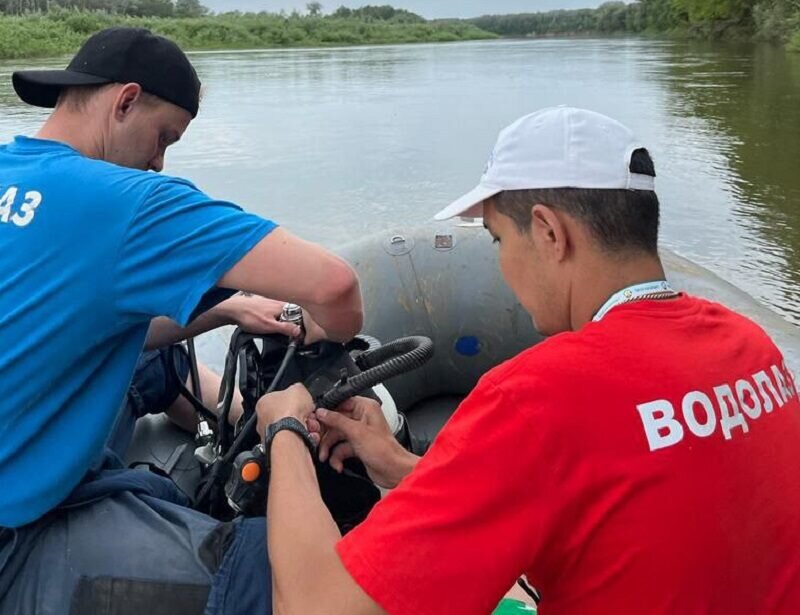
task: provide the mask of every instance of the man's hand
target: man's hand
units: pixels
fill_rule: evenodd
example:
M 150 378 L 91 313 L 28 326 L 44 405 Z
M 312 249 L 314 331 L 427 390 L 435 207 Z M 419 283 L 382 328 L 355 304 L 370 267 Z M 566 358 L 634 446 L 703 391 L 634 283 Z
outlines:
M 300 328 L 292 324 L 281 322 L 278 319 L 285 303 L 250 294 L 238 294 L 218 304 L 198 317 L 184 329 L 166 317 L 155 318 L 151 323 L 146 344 L 147 349 L 160 348 L 201 334 L 225 325 L 236 325 L 252 334 L 279 334 L 294 338 L 300 335 Z M 318 339 L 324 339 L 325 333 L 308 318 L 307 323 L 313 327 Z
M 300 335 L 300 328 L 296 325 L 278 321 L 285 303 L 253 295 L 237 294 L 218 305 L 217 309 L 221 312 L 229 323 L 237 325 L 247 332 L 255 334 L 270 334 L 275 333 L 294 338 Z
M 302 333 L 297 325 L 278 321 L 285 303 L 249 294 L 238 294 L 219 304 L 218 308 L 229 323 L 237 325 L 247 332 L 255 334 L 270 334 L 275 333 L 285 335 L 291 338 L 296 338 Z M 312 318 L 305 308 L 303 314 L 303 323 L 305 331 L 304 344 L 308 345 L 328 338 L 327 334 Z
M 316 412 L 316 417 L 325 432 L 320 442 L 319 457 L 322 462 L 327 460 L 336 471 L 342 472 L 344 460 L 356 456 L 363 462 L 371 479 L 379 486 L 385 488 L 394 488 L 413 469 L 419 458 L 404 449 L 393 436 L 379 404 L 373 400 L 360 397 L 356 397 L 344 402 L 335 412 L 319 408 Z
M 290 417 L 296 418 L 309 427 L 313 438 L 317 443 L 319 439 L 319 427 L 313 417 L 314 409 L 314 402 L 307 389 L 301 384 L 296 384 L 284 390 L 266 395 L 259 400 L 256 405 L 256 410 L 258 418 L 258 433 L 263 437 L 267 427 L 273 423 L 283 418 Z

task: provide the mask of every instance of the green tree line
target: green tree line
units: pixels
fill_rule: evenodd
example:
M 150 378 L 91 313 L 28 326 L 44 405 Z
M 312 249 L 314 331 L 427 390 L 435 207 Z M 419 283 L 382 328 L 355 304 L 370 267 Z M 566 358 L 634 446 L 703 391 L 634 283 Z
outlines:
M 122 15 L 152 17 L 198 17 L 206 15 L 210 12 L 199 0 L 0 0 L 0 14 L 11 15 L 23 15 L 70 9 L 81 11 L 100 11 Z M 335 19 L 358 19 L 368 21 L 390 21 L 396 23 L 422 23 L 426 21 L 423 17 L 407 10 L 395 8 L 389 5 L 368 5 L 355 9 L 341 6 L 328 17 Z M 323 4 L 317 2 L 310 2 L 306 5 L 308 17 L 322 17 Z M 295 12 L 291 16 L 298 17 L 299 13 Z
M 377 20 L 390 21 L 398 23 L 421 23 L 426 21 L 423 17 L 407 10 L 395 8 L 389 5 L 376 6 L 368 5 L 360 8 L 353 9 L 343 6 L 339 7 L 331 16 L 335 18 L 353 18 L 367 20 Z
M 90 34 L 107 27 L 118 25 L 145 27 L 171 38 L 184 48 L 191 50 L 240 49 L 368 44 L 392 44 L 422 42 L 446 42 L 494 38 L 495 34 L 489 33 L 466 21 L 446 22 L 431 22 L 402 12 L 383 18 L 369 12 L 346 16 L 339 14 L 324 15 L 311 12 L 307 14 L 229 13 L 191 17 L 152 15 L 144 16 L 105 6 L 100 10 L 52 6 L 48 9 L 23 15 L 0 15 L 0 59 L 60 55 L 74 52 Z M 104 0 L 119 8 L 124 0 Z M 85 0 L 89 2 L 99 2 L 103 0 Z
M 800 0 L 640 0 L 629 4 L 622 2 L 608 2 L 595 9 L 569 10 L 510 15 L 487 15 L 470 21 L 480 28 L 504 36 L 538 36 L 559 34 L 606 33 L 655 33 L 682 32 L 707 37 L 750 36 L 778 42 L 788 42 L 800 50 Z
M 197 0 L 0 0 L 0 13 L 7 15 L 21 15 L 41 13 L 45 13 L 67 9 L 82 11 L 102 11 L 114 14 L 133 16 L 164 17 L 199 17 L 208 13 L 208 9 Z

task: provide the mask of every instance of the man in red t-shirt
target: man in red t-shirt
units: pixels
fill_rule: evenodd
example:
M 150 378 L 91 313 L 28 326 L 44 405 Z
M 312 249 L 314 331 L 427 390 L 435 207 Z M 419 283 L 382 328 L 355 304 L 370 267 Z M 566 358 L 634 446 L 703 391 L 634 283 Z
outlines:
M 362 524 L 342 539 L 320 499 L 309 454 L 300 438 L 274 422 L 292 416 L 305 421 L 314 409 L 306 391 L 299 386 L 260 400 L 261 426 L 274 425 L 267 437 L 272 463 L 268 517 L 275 606 L 277 613 L 439 615 L 488 614 L 521 574 L 541 593 L 541 613 L 800 613 L 800 408 L 795 382 L 778 349 L 758 325 L 720 305 L 674 292 L 667 282 L 657 252 L 658 209 L 652 160 L 628 129 L 606 116 L 560 107 L 526 116 L 502 132 L 480 185 L 439 216 L 480 215 L 499 246 L 499 268 L 540 331 L 552 337 L 485 374 L 421 460 L 396 445 L 372 402 L 356 398 L 336 413 L 317 411 L 316 419 L 327 427 L 319 453 L 338 469 L 346 456 L 359 455 L 378 484 L 395 488 Z

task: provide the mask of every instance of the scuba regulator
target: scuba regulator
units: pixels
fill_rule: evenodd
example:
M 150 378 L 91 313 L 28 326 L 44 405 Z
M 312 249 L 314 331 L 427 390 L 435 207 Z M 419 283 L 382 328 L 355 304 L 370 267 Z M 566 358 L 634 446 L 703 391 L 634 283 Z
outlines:
M 290 339 L 281 335 L 252 335 L 237 328 L 232 336 L 226 358 L 216 415 L 203 407 L 197 432 L 195 456 L 207 470 L 195 501 L 196 508 L 219 519 L 227 519 L 237 515 L 260 516 L 265 515 L 268 492 L 269 466 L 257 427 L 256 403 L 262 396 L 299 382 L 306 386 L 317 406 L 333 410 L 351 396 L 364 395 L 378 399 L 370 389 L 385 380 L 420 367 L 433 355 L 433 343 L 426 337 L 408 337 L 383 346 L 372 338 L 358 337 L 346 345 L 325 341 L 303 346 L 301 339 Z M 323 499 L 343 533 L 362 521 L 380 497 L 380 492 L 369 479 L 362 464 L 356 460 L 348 460 L 345 471 L 340 475 L 313 455 Z M 235 387 L 239 387 L 243 400 L 243 413 L 234 426 L 228 423 Z M 302 309 L 287 303 L 279 319 L 302 327 Z

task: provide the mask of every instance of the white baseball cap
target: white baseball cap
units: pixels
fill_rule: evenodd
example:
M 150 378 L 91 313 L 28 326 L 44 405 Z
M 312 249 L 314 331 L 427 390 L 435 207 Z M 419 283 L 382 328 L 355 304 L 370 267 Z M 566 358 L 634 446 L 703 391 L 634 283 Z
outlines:
M 630 172 L 630 164 L 633 152 L 644 147 L 627 127 L 608 117 L 588 110 L 566 107 L 544 109 L 523 117 L 501 131 L 478 186 L 451 204 L 435 216 L 436 221 L 457 217 L 482 217 L 483 201 L 505 190 L 564 188 L 655 190 L 655 177 Z

